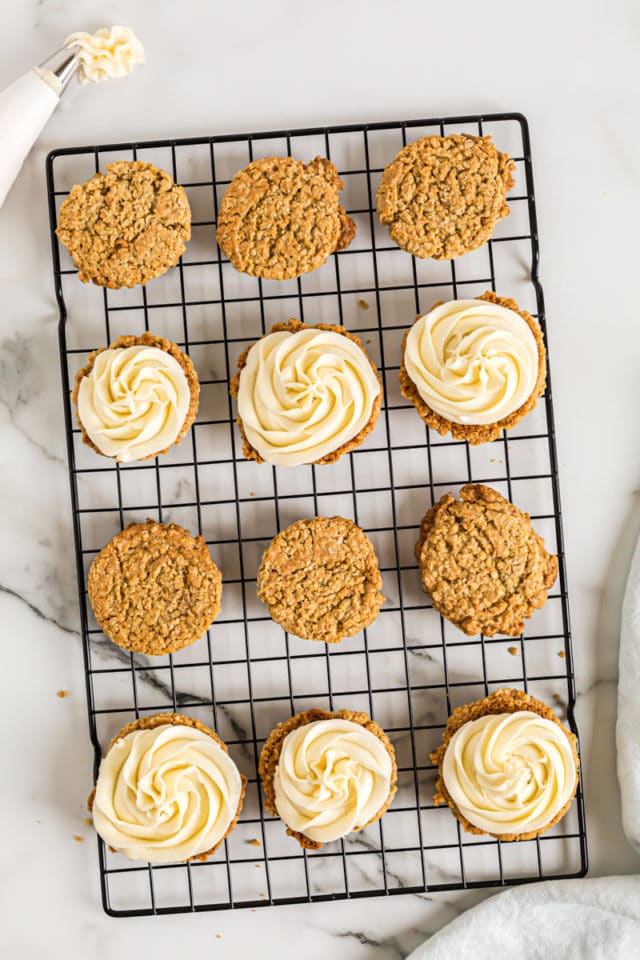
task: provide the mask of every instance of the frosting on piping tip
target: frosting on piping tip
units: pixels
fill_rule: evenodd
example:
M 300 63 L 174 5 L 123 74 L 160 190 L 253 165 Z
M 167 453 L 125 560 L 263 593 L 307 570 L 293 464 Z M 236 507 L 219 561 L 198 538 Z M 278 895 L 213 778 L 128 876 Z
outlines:
M 116 24 L 110 28 L 104 27 L 91 34 L 84 32 L 75 33 L 66 38 L 63 46 L 77 45 L 80 63 L 79 76 L 81 83 L 100 82 L 107 79 L 124 77 L 131 73 L 135 65 L 144 63 L 144 48 L 131 29 Z

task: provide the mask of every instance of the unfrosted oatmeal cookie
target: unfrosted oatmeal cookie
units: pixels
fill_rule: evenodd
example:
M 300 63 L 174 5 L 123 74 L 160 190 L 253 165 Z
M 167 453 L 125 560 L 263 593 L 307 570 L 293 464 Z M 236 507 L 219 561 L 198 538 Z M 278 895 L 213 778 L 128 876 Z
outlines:
M 515 301 L 488 291 L 478 298 L 469 300 L 438 301 L 427 314 L 418 317 L 404 336 L 399 378 L 402 395 L 412 403 L 425 423 L 442 435 L 448 434 L 475 445 L 495 440 L 502 431 L 513 428 L 533 409 L 544 392 L 546 381 L 546 352 L 541 329 L 529 313 L 519 308 Z
M 517 689 L 501 689 L 478 701 L 456 708 L 448 719 L 439 748 L 429 756 L 438 769 L 434 806 L 447 803 L 465 830 L 473 834 L 489 834 L 505 841 L 529 840 L 547 831 L 566 814 L 576 793 L 579 777 L 579 762 L 576 736 L 565 727 L 546 704 Z
M 76 374 L 72 396 L 83 441 L 99 454 L 123 462 L 146 460 L 167 452 L 171 446 L 179 444 L 195 420 L 199 401 L 199 380 L 192 361 L 175 343 L 146 331 L 139 337 L 131 335 L 122 336 L 105 348 L 98 349 L 89 354 L 86 365 Z
M 114 289 L 145 284 L 151 279 L 161 275 L 178 262 L 191 235 L 191 214 L 185 190 L 176 184 L 168 173 L 151 164 L 138 161 L 118 161 L 106 166 L 106 174 L 97 173 L 85 183 L 74 186 L 60 209 L 56 233 L 59 239 L 68 249 L 78 270 L 79 280 Z
M 394 749 L 386 733 L 366 713 L 343 710 L 332 713 L 317 708 L 294 715 L 271 731 L 261 752 L 259 769 L 264 791 L 266 809 L 284 821 L 287 833 L 306 849 L 320 849 L 324 843 L 334 841 L 379 819 L 387 810 L 396 792 L 397 768 Z M 350 788 L 344 791 L 347 780 Z
M 450 494 L 445 494 L 427 513 L 422 521 L 416 554 L 425 591 L 431 598 L 434 608 L 470 637 L 479 633 L 491 636 L 497 633 L 518 637 L 524 628 L 524 620 L 545 603 L 548 591 L 557 578 L 558 559 L 547 552 L 543 539 L 532 529 L 529 517 L 491 488 L 478 484 L 468 484 L 461 488 L 459 502 Z
M 500 153 L 491 141 L 491 136 L 478 137 L 465 134 L 456 134 L 444 137 L 432 136 L 422 138 L 405 146 L 385 169 L 377 193 L 377 210 L 381 224 L 389 225 L 391 238 L 403 249 L 420 258 L 451 259 L 479 247 L 488 240 L 496 224 L 510 212 L 504 196 L 515 185 L 512 173 L 515 165 L 506 154 Z
M 308 165 L 290 158 L 272 157 L 255 160 L 234 176 L 223 197 L 218 215 L 216 236 L 219 246 L 237 270 L 256 277 L 278 280 L 290 279 L 320 267 L 331 254 L 347 247 L 355 235 L 355 224 L 339 203 L 339 191 L 344 187 L 334 165 L 326 158 L 318 157 Z
M 148 519 L 145 523 L 133 524 L 117 535 L 101 550 L 92 563 L 88 578 L 88 594 L 97 622 L 107 637 L 123 649 L 153 655 L 163 655 L 186 647 L 200 638 L 213 622 L 220 611 L 222 587 L 222 578 L 202 536 L 192 538 L 188 532 L 175 524 L 167 525 Z
M 374 548 L 366 534 L 352 521 L 341 517 L 316 517 L 297 521 L 276 535 L 263 555 L 257 578 L 258 598 L 268 604 L 270 616 L 287 631 L 305 639 L 336 642 L 356 634 L 375 620 L 385 599 L 381 593 L 382 581 Z

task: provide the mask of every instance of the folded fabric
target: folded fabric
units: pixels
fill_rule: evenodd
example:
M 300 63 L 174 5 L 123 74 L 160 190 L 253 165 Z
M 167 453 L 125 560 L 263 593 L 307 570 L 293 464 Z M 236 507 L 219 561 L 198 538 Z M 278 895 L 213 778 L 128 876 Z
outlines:
M 610 960 L 623 960 L 640 957 L 640 876 L 551 881 L 511 888 L 471 909 L 445 927 L 413 952 L 408 960 L 495 960 L 500 957 L 516 957 L 520 960 Z
M 618 707 L 616 736 L 617 744 L 617 768 L 621 794 L 623 827 L 631 844 L 640 852 L 640 698 L 638 694 L 640 687 L 640 539 L 631 564 L 622 611 L 619 656 Z M 640 957 L 640 943 L 636 954 Z

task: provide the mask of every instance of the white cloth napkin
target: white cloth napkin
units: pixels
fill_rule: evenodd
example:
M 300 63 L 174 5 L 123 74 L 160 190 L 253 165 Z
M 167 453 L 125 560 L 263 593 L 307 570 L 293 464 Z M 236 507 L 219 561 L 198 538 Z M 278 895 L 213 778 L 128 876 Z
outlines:
M 640 958 L 640 876 L 560 880 L 512 888 L 471 909 L 444 928 L 411 954 L 409 960 L 456 960 L 460 958 L 479 960 L 495 960 L 500 957 L 516 957 L 520 960 L 588 960 Z M 625 833 L 633 846 L 640 852 L 640 540 L 632 561 L 622 610 L 619 661 L 617 736 L 617 762 Z

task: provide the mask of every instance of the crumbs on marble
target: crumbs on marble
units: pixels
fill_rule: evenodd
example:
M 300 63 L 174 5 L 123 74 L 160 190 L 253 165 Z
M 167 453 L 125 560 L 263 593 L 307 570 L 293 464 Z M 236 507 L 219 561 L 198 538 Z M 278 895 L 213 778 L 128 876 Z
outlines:
M 216 936 L 217 939 L 222 939 L 222 935 L 221 933 L 217 933 Z
M 564 650 L 562 650 L 558 652 L 558 656 L 561 658 L 565 658 L 566 656 L 566 654 Z
M 81 835 L 74 835 L 74 840 L 79 843 L 83 842 L 85 838 Z
M 249 844 L 255 847 L 258 847 L 262 846 L 261 842 L 259 839 L 255 838 L 254 839 L 250 839 L 246 841 Z
M 256 869 L 261 869 L 261 865 L 260 863 L 256 863 L 255 866 Z
M 359 299 L 358 301 L 358 305 L 360 308 L 364 310 L 368 310 L 370 305 L 367 301 L 363 299 Z
M 365 342 L 367 345 L 372 343 L 372 342 L 371 338 L 367 338 L 365 341 Z
M 255 491 L 250 491 L 250 496 L 253 497 L 255 496 Z
M 61 699 L 65 698 L 69 695 L 69 691 L 65 689 L 60 689 L 62 690 L 57 691 L 57 697 Z
M 91 818 L 84 818 L 83 823 L 86 825 L 92 825 L 93 822 Z
M 512 646 L 508 647 L 508 652 L 513 656 L 517 656 L 518 654 L 518 648 L 515 646 Z

